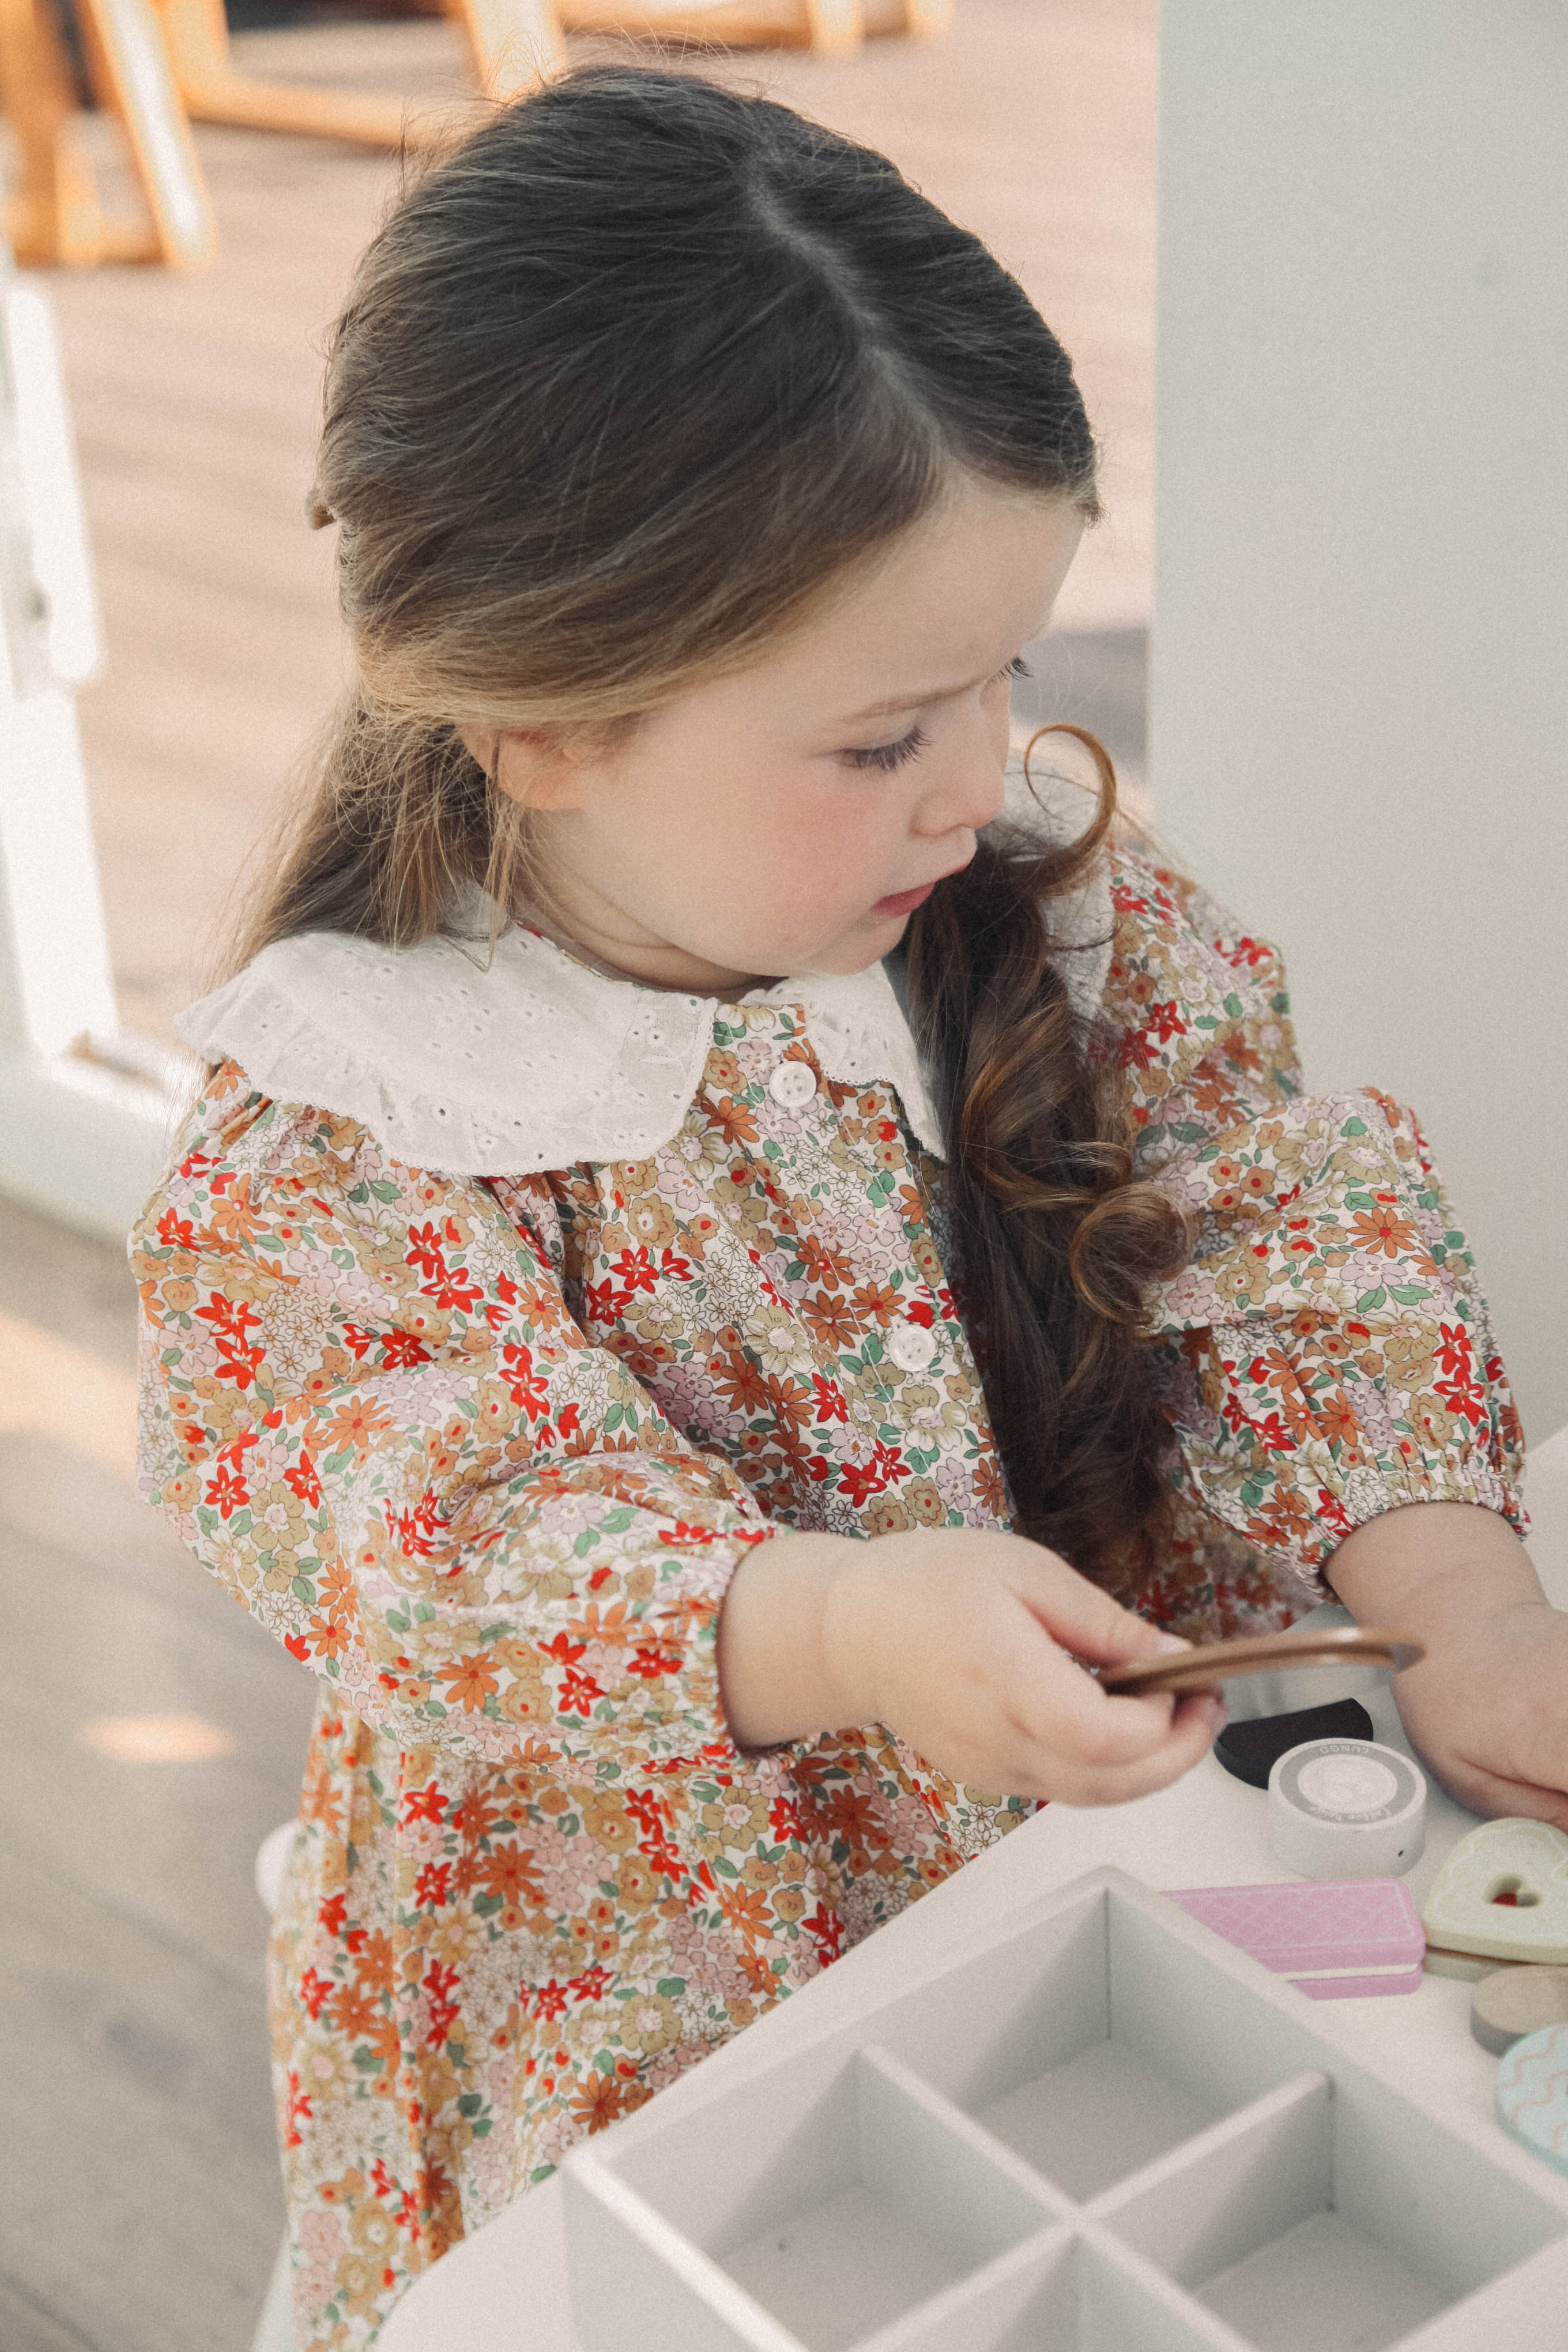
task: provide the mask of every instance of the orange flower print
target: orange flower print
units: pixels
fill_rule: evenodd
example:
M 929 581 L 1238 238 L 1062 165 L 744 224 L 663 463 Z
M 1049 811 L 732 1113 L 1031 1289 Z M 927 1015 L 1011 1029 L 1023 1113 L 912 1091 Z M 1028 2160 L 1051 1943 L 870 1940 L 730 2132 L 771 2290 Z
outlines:
M 1373 1212 L 1354 1212 L 1352 1229 L 1352 1247 L 1394 1259 L 1406 1254 L 1416 1240 L 1415 1225 L 1397 1213 L 1396 1195 L 1377 1195 L 1378 1204 Z
M 322 1457 L 347 1448 L 364 1454 L 380 1436 L 393 1427 L 390 1416 L 377 1411 L 373 1401 L 353 1395 L 318 1425 L 316 1450 Z
M 446 1684 L 447 1704 L 459 1705 L 467 1712 L 482 1712 L 486 1699 L 496 1695 L 500 1687 L 500 1679 L 483 1654 L 471 1654 L 460 1660 L 456 1665 L 437 1670 L 438 1678 Z

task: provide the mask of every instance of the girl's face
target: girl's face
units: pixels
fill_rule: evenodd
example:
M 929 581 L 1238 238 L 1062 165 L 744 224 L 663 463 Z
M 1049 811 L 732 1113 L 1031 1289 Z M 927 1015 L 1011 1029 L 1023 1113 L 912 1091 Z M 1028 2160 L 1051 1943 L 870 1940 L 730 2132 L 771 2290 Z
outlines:
M 1019 648 L 1043 629 L 1078 546 L 1083 520 L 1073 506 L 963 481 L 942 508 L 912 529 L 808 624 L 743 671 L 698 688 L 647 714 L 613 745 L 569 751 L 531 733 L 501 737 L 497 782 L 538 813 L 534 835 L 553 913 L 564 937 L 620 972 L 661 986 L 714 995 L 793 974 L 857 972 L 887 955 L 933 883 L 973 857 L 976 832 L 1000 812 L 1008 741 L 1009 679 Z M 465 729 L 468 747 L 488 767 L 495 738 Z

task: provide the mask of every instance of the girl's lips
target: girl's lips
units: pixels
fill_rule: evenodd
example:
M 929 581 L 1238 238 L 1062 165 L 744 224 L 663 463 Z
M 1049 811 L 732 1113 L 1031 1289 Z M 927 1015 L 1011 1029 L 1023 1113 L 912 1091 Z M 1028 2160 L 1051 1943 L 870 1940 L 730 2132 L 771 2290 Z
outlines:
M 928 898 L 935 886 L 933 881 L 910 890 L 883 898 L 875 904 L 871 911 L 876 917 L 902 917 L 910 913 Z

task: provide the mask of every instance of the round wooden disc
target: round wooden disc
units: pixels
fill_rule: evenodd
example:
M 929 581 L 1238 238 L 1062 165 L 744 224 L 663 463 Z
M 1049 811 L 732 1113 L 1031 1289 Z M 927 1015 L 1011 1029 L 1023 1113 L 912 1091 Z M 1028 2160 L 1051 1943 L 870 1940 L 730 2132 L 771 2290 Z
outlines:
M 1550 2026 L 1568 2023 L 1568 1967 L 1531 1964 L 1504 1967 L 1480 1979 L 1473 1994 L 1471 2025 L 1476 2041 L 1494 2054 L 1502 2055 L 1519 2040 Z
M 1352 1625 L 1302 1634 L 1285 1633 L 1242 1638 L 1104 1668 L 1098 1676 L 1104 1690 L 1128 1696 L 1211 1688 L 1226 1678 L 1305 1667 L 1353 1664 L 1381 1664 L 1397 1672 L 1415 1664 L 1426 1654 L 1423 1645 L 1397 1633 Z

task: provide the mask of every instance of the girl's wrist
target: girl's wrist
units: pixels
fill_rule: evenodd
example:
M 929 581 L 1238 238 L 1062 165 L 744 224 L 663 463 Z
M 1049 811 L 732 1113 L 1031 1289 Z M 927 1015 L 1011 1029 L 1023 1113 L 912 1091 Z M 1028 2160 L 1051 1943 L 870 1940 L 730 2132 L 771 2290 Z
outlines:
M 742 1748 L 764 1748 L 874 1717 L 846 1654 L 845 1628 L 838 1588 L 863 1565 L 870 1546 L 852 1538 L 782 1532 L 750 1552 L 736 1570 L 724 1601 L 719 1630 L 719 1665 L 722 1702 L 732 1736 Z
M 1324 1572 L 1333 1591 L 1361 1622 L 1382 1623 L 1429 1638 L 1442 1638 L 1451 1627 L 1473 1626 L 1480 1614 L 1547 1603 L 1523 1544 L 1500 1515 L 1475 1505 L 1438 1503 L 1409 1506 L 1383 1514 L 1362 1526 L 1335 1551 Z

